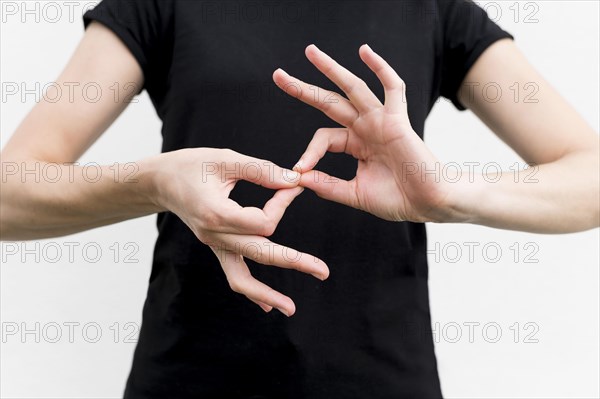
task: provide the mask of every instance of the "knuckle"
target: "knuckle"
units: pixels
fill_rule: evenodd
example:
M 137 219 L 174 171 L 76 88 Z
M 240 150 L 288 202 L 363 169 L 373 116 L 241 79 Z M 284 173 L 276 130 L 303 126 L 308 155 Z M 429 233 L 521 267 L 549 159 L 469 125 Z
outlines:
M 204 230 L 209 230 L 213 231 L 218 229 L 222 224 L 223 221 L 221 216 L 217 212 L 211 211 L 206 211 L 203 215 L 201 221 L 201 228 Z
M 231 156 L 236 152 L 230 148 L 224 148 L 221 150 L 225 156 Z
M 324 100 L 322 100 L 318 102 L 318 107 L 322 112 L 327 113 L 332 109 L 332 104 Z
M 267 219 L 263 225 L 263 228 L 262 235 L 266 237 L 269 237 L 273 235 L 276 229 L 277 225 L 276 221 L 269 219 Z
M 284 257 L 287 267 L 291 269 L 306 273 L 310 270 L 310 266 L 303 259 L 302 253 L 296 250 L 290 249 Z
M 353 80 L 349 83 L 348 84 L 345 91 L 350 95 L 360 89 L 364 89 L 368 88 L 367 84 L 361 79 L 358 78 Z
M 207 245 L 211 245 L 215 244 L 211 241 L 211 237 L 209 232 L 203 229 L 196 229 L 195 234 L 198 239 L 203 243 Z
M 247 290 L 248 284 L 252 278 L 251 274 L 248 272 L 246 273 L 236 274 L 229 277 L 228 275 L 227 279 L 231 290 L 237 293 L 244 294 Z
M 253 243 L 250 245 L 245 245 L 244 249 L 246 257 L 251 259 L 258 263 L 266 265 L 268 264 L 268 259 L 263 252 L 263 248 L 259 244 Z
M 327 130 L 324 128 L 318 128 L 314 135 L 315 138 L 323 138 L 327 136 Z
M 349 83 L 347 83 L 343 89 L 343 91 L 349 95 L 350 95 L 355 91 L 356 87 L 355 83 L 353 82 Z
M 238 158 L 240 154 L 230 148 L 223 148 L 218 151 L 220 151 L 219 158 L 226 163 L 234 162 Z
M 399 77 L 397 77 L 394 87 L 395 89 L 404 92 L 406 91 L 406 85 L 404 81 Z
M 232 278 L 228 279 L 229 286 L 231 290 L 237 293 L 243 293 L 243 284 L 236 278 Z

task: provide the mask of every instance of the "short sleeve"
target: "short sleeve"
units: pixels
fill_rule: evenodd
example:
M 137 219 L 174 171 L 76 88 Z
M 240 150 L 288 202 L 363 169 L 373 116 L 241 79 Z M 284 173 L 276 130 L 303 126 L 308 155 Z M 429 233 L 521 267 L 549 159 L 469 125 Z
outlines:
M 491 44 L 500 39 L 506 38 L 515 39 L 512 35 L 502 29 L 493 21 L 489 18 L 485 10 L 469 0 L 439 0 L 443 39 L 442 60 L 442 72 L 440 94 L 451 101 L 457 109 L 462 111 L 466 109 L 458 100 L 457 96 L 459 88 L 468 72 L 478 58 Z
M 173 34 L 172 36 L 173 0 L 102 0 L 96 7 L 88 11 L 83 16 L 84 25 L 86 29 L 93 20 L 100 22 L 114 32 L 128 48 L 139 64 L 144 74 L 144 87 L 140 87 L 140 93 L 145 87 L 149 91 L 158 90 L 164 82 L 165 75 L 168 71 L 172 54 Z

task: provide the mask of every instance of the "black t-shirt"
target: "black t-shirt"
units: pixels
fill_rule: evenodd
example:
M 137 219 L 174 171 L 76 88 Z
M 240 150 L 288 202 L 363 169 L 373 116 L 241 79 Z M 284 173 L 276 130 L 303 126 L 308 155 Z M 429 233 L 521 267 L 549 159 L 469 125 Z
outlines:
M 200 242 L 176 215 L 167 212 L 158 215 L 159 232 L 139 339 L 125 393 L 126 398 L 300 398 L 304 399 L 441 397 L 430 323 L 425 225 L 412 222 L 392 223 L 363 212 L 318 198 L 306 190 L 289 208 L 272 240 L 322 258 L 330 266 L 331 276 L 325 283 L 302 273 L 247 262 L 255 277 L 295 299 L 298 312 L 290 319 L 276 311 L 267 314 L 243 296 L 232 292 L 213 252 Z M 269 1 L 105 0 L 84 15 L 85 25 L 94 19 L 109 27 L 124 41 L 143 69 L 146 88 L 162 121 L 163 152 L 190 147 L 230 148 L 248 155 L 268 160 L 289 168 L 293 166 L 318 128 L 337 125 L 318 111 L 286 95 L 271 82 L 272 72 L 279 67 L 309 83 L 339 91 L 306 60 L 303 49 L 313 42 L 363 79 L 381 100 L 382 86 L 358 57 L 358 47 L 365 42 L 386 59 L 407 84 L 408 113 L 413 127 L 422 138 L 425 119 L 439 96 L 448 98 L 461 110 L 456 91 L 478 56 L 494 41 L 511 36 L 491 21 L 483 10 L 467 1 Z M 353 178 L 357 161 L 346 155 L 330 154 L 318 164 L 320 169 L 342 178 Z M 231 196 L 243 205 L 262 206 L 273 192 L 241 182 Z

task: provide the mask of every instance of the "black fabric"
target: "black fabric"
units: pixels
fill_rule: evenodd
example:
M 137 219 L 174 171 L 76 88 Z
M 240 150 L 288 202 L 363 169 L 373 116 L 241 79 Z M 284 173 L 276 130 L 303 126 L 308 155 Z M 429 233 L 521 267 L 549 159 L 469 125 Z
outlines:
M 464 106 L 460 103 L 457 97 L 458 90 L 465 76 L 477 59 L 487 47 L 500 38 L 513 38 L 513 36 L 504 31 L 488 18 L 486 12 L 471 1 L 445 1 L 440 3 L 440 11 L 442 18 L 441 28 L 443 32 L 443 46 L 441 88 L 440 94 L 451 100 L 457 109 L 465 110 Z
M 92 19 L 100 22 L 112 29 L 127 46 L 138 62 L 142 69 L 145 77 L 145 85 L 139 89 L 140 93 L 145 88 L 159 97 L 163 95 L 166 88 L 165 76 L 169 73 L 170 63 L 173 55 L 172 48 L 174 41 L 173 32 L 173 10 L 172 1 L 158 0 L 107 0 L 101 2 L 98 6 L 84 14 L 84 23 L 86 27 Z
M 290 206 L 272 240 L 318 256 L 329 264 L 331 275 L 325 283 L 297 272 L 248 263 L 254 276 L 295 299 L 298 313 L 289 319 L 276 311 L 266 314 L 246 298 L 231 291 L 215 256 L 172 212 L 158 215 L 158 236 L 140 336 L 125 394 L 126 398 L 410 398 L 441 397 L 431 330 L 427 282 L 426 234 L 424 224 L 386 222 L 368 214 L 317 198 L 307 190 Z M 228 148 L 292 168 L 317 128 L 336 125 L 318 111 L 284 94 L 272 83 L 271 74 L 278 66 L 310 83 L 338 90 L 304 58 L 304 47 L 313 42 L 366 81 L 380 99 L 384 99 L 380 84 L 356 54 L 360 44 L 367 43 L 387 60 L 407 83 L 408 110 L 412 126 L 422 138 L 425 119 L 440 95 L 448 97 L 461 110 L 455 92 L 474 61 L 491 42 L 511 36 L 492 23 L 483 11 L 464 1 L 298 1 L 286 2 L 105 0 L 84 15 L 85 25 L 95 19 L 111 28 L 131 50 L 145 72 L 145 86 L 163 123 L 163 152 L 190 147 Z M 352 178 L 357 162 L 345 155 L 328 154 L 318 168 L 343 178 Z M 273 192 L 241 182 L 231 196 L 243 205 L 262 206 Z

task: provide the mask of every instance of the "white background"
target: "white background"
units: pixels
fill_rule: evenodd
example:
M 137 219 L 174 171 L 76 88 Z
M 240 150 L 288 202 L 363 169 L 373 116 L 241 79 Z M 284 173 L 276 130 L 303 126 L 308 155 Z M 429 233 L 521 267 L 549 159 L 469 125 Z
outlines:
M 504 231 L 469 225 L 429 225 L 431 307 L 437 344 L 436 350 L 444 395 L 450 398 L 524 397 L 599 398 L 599 229 L 577 234 L 548 236 Z M 62 258 L 55 263 L 29 255 L 23 263 L 18 255 L 7 255 L 10 244 L 2 243 L 3 256 L 0 279 L 2 335 L 1 350 L 1 398 L 114 398 L 121 397 L 135 344 L 125 338 L 140 322 L 156 232 L 152 216 L 63 238 L 38 242 L 49 251 L 62 248 Z M 488 2 L 490 17 L 515 36 L 519 47 L 550 82 L 579 110 L 585 119 L 598 131 L 599 88 L 599 6 L 597 1 L 520 1 Z M 83 35 L 82 10 L 93 2 L 76 2 L 72 21 L 65 5 L 61 6 L 63 14 L 54 24 L 55 12 L 38 2 L 40 21 L 36 22 L 36 15 L 23 15 L 21 2 L 2 1 L 1 50 L 1 83 L 16 82 L 30 89 L 54 81 Z M 469 112 L 458 113 L 448 102 L 442 100 L 434 109 L 427 123 L 426 141 L 442 161 L 497 162 L 505 168 L 521 160 Z M 80 161 L 104 163 L 133 161 L 160 151 L 160 124 L 145 91 Z M 2 146 L 36 101 L 30 94 L 24 102 L 17 95 L 2 99 L 0 120 Z M 96 263 L 85 260 L 84 255 L 95 257 L 92 246 L 86 254 L 82 248 L 87 243 L 96 243 L 103 252 Z M 7 2 L 15 4 L 21 9 L 16 16 L 4 14 Z M 78 243 L 72 262 L 68 257 L 69 243 Z M 130 264 L 123 259 L 133 248 L 138 250 Z M 471 262 L 467 244 L 478 243 Z M 39 334 L 24 334 L 24 329 L 34 330 L 39 322 Z M 479 323 L 470 338 L 468 323 Z M 463 254 L 454 262 L 457 246 Z M 524 23 L 526 15 L 538 22 Z M 436 260 L 436 244 L 442 256 Z M 489 253 L 481 250 L 488 243 Z M 29 1 L 32 10 L 37 2 Z M 494 248 L 503 252 L 497 257 Z M 534 252 L 529 261 L 524 257 Z

